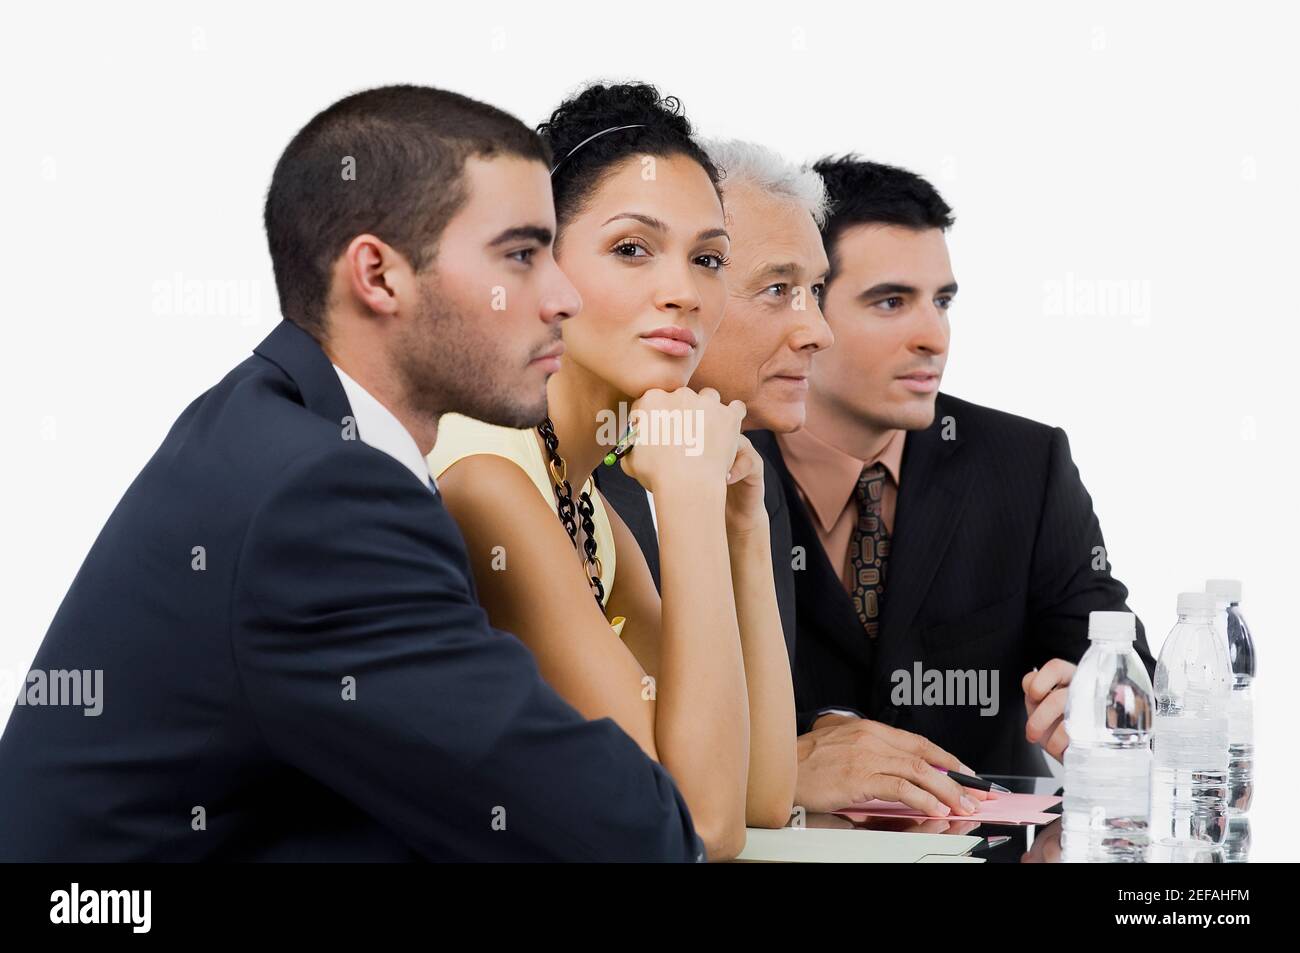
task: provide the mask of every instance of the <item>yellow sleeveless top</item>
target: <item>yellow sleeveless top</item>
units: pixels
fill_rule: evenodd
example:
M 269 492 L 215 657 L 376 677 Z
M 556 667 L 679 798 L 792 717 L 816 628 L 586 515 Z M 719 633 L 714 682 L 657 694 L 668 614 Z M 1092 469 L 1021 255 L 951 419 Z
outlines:
M 435 480 L 453 464 L 467 457 L 480 454 L 490 454 L 510 460 L 526 473 L 558 518 L 558 507 L 547 463 L 532 429 L 514 429 L 493 425 L 459 414 L 449 413 L 441 416 L 435 446 L 426 459 Z M 594 536 L 601 565 L 601 580 L 606 604 L 612 590 L 615 577 L 616 557 L 612 527 L 603 501 L 589 476 L 581 488 L 574 487 L 575 506 L 582 488 L 589 492 L 593 506 Z M 610 622 L 615 634 L 621 634 L 624 619 L 620 616 Z

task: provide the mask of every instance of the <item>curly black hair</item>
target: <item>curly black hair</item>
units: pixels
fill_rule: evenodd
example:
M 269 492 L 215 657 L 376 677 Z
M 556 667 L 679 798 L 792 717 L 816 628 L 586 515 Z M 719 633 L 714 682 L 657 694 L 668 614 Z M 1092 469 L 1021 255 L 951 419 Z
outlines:
M 552 186 L 558 224 L 561 228 L 578 213 L 606 175 L 617 165 L 631 156 L 653 155 L 658 157 L 685 156 L 699 162 L 717 191 L 721 174 L 692 136 L 692 127 L 675 96 L 662 97 L 654 85 L 632 82 L 609 85 L 594 83 L 561 103 L 535 130 L 553 154 Z M 625 125 L 638 128 L 617 129 Z

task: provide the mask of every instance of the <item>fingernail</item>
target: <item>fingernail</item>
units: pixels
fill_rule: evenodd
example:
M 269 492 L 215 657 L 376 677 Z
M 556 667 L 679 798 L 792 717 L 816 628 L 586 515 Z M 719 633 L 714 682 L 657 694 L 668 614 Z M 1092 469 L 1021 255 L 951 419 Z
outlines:
M 968 813 L 975 813 L 978 809 L 975 801 L 966 795 L 962 795 L 960 803 L 963 809 Z
M 976 771 L 965 764 L 961 764 L 960 769 L 963 773 L 974 776 L 976 775 Z
M 951 812 L 951 808 L 944 804 L 940 804 L 940 814 L 943 816 L 948 816 Z

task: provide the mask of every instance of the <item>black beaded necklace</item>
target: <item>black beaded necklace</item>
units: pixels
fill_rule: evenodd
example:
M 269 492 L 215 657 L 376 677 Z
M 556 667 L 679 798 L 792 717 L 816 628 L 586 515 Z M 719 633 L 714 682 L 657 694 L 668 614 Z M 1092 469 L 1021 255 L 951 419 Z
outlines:
M 567 465 L 558 452 L 558 438 L 548 415 L 536 428 L 543 441 L 548 457 L 548 468 L 552 479 L 557 500 L 557 513 L 576 550 L 578 522 L 575 518 L 575 508 L 571 485 L 567 478 Z M 603 611 L 604 588 L 601 580 L 602 568 L 598 555 L 593 523 L 594 507 L 588 490 L 584 489 L 580 492 L 576 509 L 584 534 L 583 551 L 589 583 L 598 604 Z

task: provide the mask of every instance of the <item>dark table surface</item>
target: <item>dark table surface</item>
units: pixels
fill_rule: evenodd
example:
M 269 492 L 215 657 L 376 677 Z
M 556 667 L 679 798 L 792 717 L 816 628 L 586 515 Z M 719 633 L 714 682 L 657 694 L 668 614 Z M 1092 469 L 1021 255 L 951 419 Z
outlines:
M 808 827 L 887 830 L 976 836 L 984 839 L 970 854 L 992 863 L 1060 863 L 1060 820 L 1044 825 L 1000 825 L 957 820 L 915 820 L 900 818 L 871 817 L 856 821 L 834 814 L 810 814 L 805 821 Z M 1232 819 L 1228 842 L 1220 849 L 1198 848 L 1185 855 L 1150 857 L 1154 860 L 1180 862 L 1243 862 L 1248 859 L 1250 836 L 1248 821 L 1244 817 Z M 983 778 L 998 783 L 1016 793 L 1048 795 L 1063 795 L 1062 779 L 1051 777 L 1008 776 L 981 774 Z

